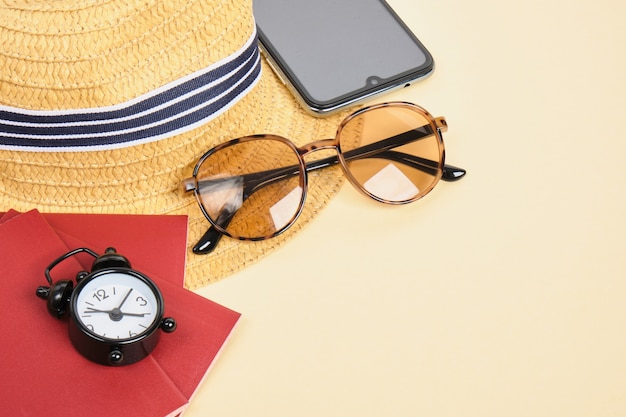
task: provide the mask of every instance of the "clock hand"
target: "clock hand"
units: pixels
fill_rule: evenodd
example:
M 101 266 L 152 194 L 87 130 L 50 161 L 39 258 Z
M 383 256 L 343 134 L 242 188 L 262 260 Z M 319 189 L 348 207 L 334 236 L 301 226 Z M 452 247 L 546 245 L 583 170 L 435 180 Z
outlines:
M 109 317 L 112 321 L 120 321 L 124 317 L 124 313 L 121 310 L 122 305 L 124 304 L 130 295 L 133 289 L 134 288 L 130 288 L 129 290 L 123 298 L 118 307 L 113 308 L 113 309 L 108 311 Z
M 125 316 L 144 317 L 147 313 L 126 313 L 121 310 L 122 307 L 129 297 L 134 288 L 130 288 L 121 301 L 118 307 L 116 307 L 110 310 L 102 310 L 91 307 L 87 307 L 83 314 L 90 313 L 106 313 L 112 321 L 119 321 Z
M 83 312 L 86 313 L 94 313 L 92 312 L 101 313 L 105 313 L 109 314 L 114 310 L 102 310 L 96 309 L 92 307 L 87 307 L 87 309 Z
M 143 317 L 148 314 L 151 314 L 149 313 L 135 313 L 121 312 L 124 316 L 128 316 Z
M 117 309 L 121 309 L 122 306 L 126 301 L 130 295 L 131 291 L 132 293 L 133 288 L 130 288 L 117 308 Z
M 113 314 L 115 311 L 115 309 L 111 310 L 102 310 L 96 309 L 92 307 L 88 307 L 83 313 L 83 314 L 88 313 L 102 313 Z M 120 309 L 119 314 L 120 314 L 124 316 L 128 316 L 143 317 L 147 314 L 151 314 L 149 313 L 132 313 L 122 312 Z

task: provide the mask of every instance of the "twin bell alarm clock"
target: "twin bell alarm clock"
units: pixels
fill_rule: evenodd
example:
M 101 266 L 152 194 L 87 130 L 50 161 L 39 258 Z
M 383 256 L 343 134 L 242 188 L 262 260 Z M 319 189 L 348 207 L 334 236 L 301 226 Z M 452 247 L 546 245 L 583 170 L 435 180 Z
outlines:
M 100 364 L 114 366 L 128 365 L 137 362 L 149 355 L 157 345 L 162 332 L 171 333 L 176 329 L 176 321 L 171 317 L 164 318 L 164 300 L 158 287 L 149 277 L 131 268 L 130 262 L 113 248 L 108 248 L 102 256 L 87 248 L 77 248 L 63 255 L 51 263 L 45 271 L 45 276 L 50 286 L 39 286 L 35 294 L 46 301 L 48 312 L 57 319 L 69 316 L 69 337 L 76 350 L 89 360 Z M 51 270 L 62 261 L 81 253 L 87 253 L 95 258 L 90 272 L 82 271 L 77 274 L 75 287 L 71 280 L 62 280 L 52 283 Z

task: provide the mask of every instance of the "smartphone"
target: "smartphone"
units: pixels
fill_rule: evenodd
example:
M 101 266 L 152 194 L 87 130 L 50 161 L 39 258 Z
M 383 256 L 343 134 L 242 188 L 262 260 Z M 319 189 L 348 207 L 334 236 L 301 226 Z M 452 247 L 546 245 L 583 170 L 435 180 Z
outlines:
M 253 5 L 261 50 L 273 69 L 309 112 L 319 116 L 333 113 L 382 93 L 407 86 L 429 75 L 434 70 L 434 62 L 431 55 L 418 39 L 384 0 L 254 0 Z

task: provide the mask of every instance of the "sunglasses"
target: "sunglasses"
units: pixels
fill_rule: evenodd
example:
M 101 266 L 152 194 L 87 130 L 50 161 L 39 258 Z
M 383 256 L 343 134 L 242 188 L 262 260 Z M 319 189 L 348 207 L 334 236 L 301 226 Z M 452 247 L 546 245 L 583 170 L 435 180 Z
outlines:
M 223 235 L 242 240 L 265 240 L 279 235 L 295 223 L 302 211 L 307 195 L 308 172 L 318 170 L 339 164 L 350 183 L 363 194 L 379 202 L 389 204 L 405 204 L 413 202 L 428 194 L 440 180 L 455 181 L 466 175 L 464 169 L 444 164 L 445 154 L 442 133 L 448 129 L 444 117 L 434 118 L 424 109 L 414 104 L 402 102 L 390 102 L 360 109 L 343 120 L 339 126 L 335 138 L 316 141 L 300 147 L 280 136 L 264 134 L 237 138 L 214 147 L 203 155 L 195 166 L 192 177 L 184 180 L 182 185 L 185 192 L 193 192 L 204 215 L 212 225 L 193 248 L 193 252 L 199 254 L 211 253 Z M 316 150 L 333 150 L 332 155 L 306 162 L 303 158 Z

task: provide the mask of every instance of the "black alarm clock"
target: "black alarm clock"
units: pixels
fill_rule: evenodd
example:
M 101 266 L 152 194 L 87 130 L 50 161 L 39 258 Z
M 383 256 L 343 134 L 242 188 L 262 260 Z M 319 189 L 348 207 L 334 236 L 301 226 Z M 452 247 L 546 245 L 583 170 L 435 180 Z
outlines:
M 87 248 L 77 248 L 63 255 L 51 263 L 45 271 L 45 276 L 50 286 L 41 286 L 36 289 L 36 296 L 46 300 L 49 313 L 59 319 L 69 314 L 69 337 L 74 347 L 86 358 L 96 363 L 113 366 L 129 365 L 143 359 L 151 353 L 157 345 L 162 331 L 169 333 L 175 330 L 177 324 L 173 318 L 164 318 L 164 303 L 162 295 L 156 284 L 147 276 L 131 268 L 130 262 L 113 248 L 108 248 L 102 256 Z M 77 274 L 75 288 L 71 280 L 63 280 L 53 283 L 50 273 L 53 268 L 62 261 L 83 252 L 95 257 L 90 273 L 82 271 Z

